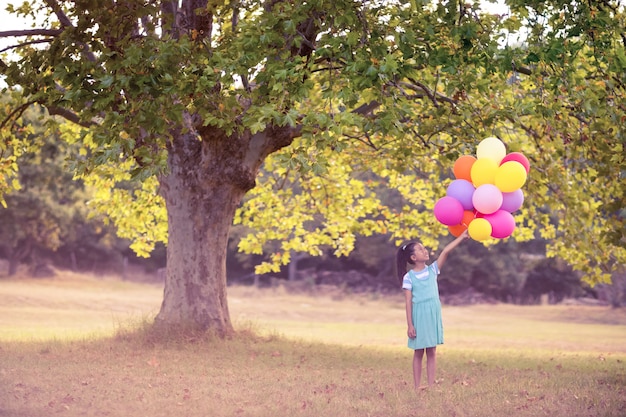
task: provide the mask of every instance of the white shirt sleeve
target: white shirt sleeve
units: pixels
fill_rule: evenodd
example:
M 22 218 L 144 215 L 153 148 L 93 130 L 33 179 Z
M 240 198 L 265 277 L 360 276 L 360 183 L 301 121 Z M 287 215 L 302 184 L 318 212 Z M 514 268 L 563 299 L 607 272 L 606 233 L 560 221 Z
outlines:
M 402 283 L 402 288 L 406 290 L 412 290 L 412 284 L 411 279 L 409 273 L 408 273 L 404 275 Z

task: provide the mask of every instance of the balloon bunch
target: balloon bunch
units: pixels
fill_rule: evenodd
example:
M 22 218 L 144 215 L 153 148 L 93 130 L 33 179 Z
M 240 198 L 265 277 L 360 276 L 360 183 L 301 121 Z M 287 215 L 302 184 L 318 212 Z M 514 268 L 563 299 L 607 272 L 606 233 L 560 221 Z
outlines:
M 482 241 L 491 238 L 503 239 L 511 235 L 517 225 L 512 214 L 523 205 L 524 197 L 521 187 L 525 184 L 530 168 L 529 160 L 519 152 L 506 153 L 505 143 L 494 137 L 488 137 L 480 142 L 477 148 L 476 156 L 466 155 L 459 157 L 452 168 L 455 178 L 447 188 L 446 195 L 437 201 L 434 208 L 434 214 L 437 220 L 448 227 L 451 234 L 458 236 L 467 229 L 470 237 L 475 240 Z

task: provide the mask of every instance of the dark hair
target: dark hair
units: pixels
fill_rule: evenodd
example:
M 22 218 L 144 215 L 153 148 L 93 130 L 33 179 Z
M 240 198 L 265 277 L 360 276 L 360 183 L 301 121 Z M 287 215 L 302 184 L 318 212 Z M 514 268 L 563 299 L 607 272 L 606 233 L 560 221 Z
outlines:
M 412 241 L 405 244 L 398 248 L 396 258 L 396 272 L 399 280 L 402 282 L 403 278 L 407 271 L 407 264 L 414 264 L 414 262 L 411 258 L 415 246 L 418 242 Z

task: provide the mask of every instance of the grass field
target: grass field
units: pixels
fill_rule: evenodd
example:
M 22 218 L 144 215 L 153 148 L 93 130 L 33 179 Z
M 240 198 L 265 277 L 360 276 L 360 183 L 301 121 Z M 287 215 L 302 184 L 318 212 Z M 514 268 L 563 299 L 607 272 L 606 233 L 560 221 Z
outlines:
M 178 341 L 153 336 L 146 325 L 160 307 L 161 286 L 68 274 L 54 280 L 0 279 L 0 417 L 77 416 L 339 416 L 613 416 L 626 416 L 626 310 L 603 307 L 482 305 L 466 307 L 443 306 L 446 344 L 438 348 L 437 385 L 425 391 L 414 393 L 410 367 L 411 353 L 406 347 L 403 297 L 350 296 L 336 292 L 305 295 L 288 294 L 282 287 L 262 290 L 248 287 L 229 287 L 229 304 L 237 335 L 225 341 L 208 336 Z

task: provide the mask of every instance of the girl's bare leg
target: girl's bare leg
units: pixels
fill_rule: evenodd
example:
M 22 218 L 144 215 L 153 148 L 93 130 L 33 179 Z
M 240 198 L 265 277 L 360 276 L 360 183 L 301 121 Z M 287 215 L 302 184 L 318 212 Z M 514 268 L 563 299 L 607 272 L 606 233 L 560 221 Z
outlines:
M 413 369 L 414 383 L 415 389 L 419 389 L 421 381 L 422 365 L 423 357 L 424 353 L 424 349 L 414 349 L 413 364 Z
M 427 377 L 429 386 L 435 384 L 436 364 L 436 347 L 426 348 L 427 364 Z

